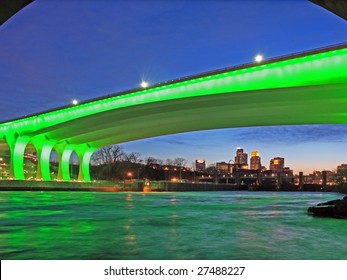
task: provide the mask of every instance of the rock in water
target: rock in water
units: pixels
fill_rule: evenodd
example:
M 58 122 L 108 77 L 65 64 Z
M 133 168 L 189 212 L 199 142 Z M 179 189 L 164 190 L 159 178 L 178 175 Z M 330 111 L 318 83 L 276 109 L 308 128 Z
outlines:
M 309 207 L 308 209 L 308 213 L 313 215 L 314 216 L 324 217 L 343 218 L 347 218 L 347 197 L 346 195 L 343 199 L 333 200 L 326 202 L 317 204 L 317 206 Z

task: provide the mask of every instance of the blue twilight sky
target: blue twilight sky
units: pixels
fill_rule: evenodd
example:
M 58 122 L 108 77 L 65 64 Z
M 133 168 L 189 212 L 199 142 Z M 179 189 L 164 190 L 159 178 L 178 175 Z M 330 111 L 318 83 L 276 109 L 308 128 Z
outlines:
M 136 87 L 143 78 L 152 83 L 252 61 L 257 52 L 268 58 L 339 43 L 347 42 L 347 22 L 324 9 L 306 0 L 185 0 L 123 0 L 36 0 L 0 27 L 0 122 L 9 119 L 71 103 L 72 99 L 84 100 Z M 233 159 L 236 147 L 242 146 L 249 155 L 253 149 L 259 150 L 263 165 L 268 167 L 270 159 L 276 156 L 284 156 L 286 166 L 293 168 L 295 172 L 328 169 L 333 170 L 338 164 L 347 163 L 347 125 L 303 126 L 241 128 L 194 132 L 160 137 L 122 144 L 126 151 L 138 151 L 145 157 L 150 156 L 161 158 L 185 157 L 190 163 L 197 159 L 205 159 L 208 164 Z

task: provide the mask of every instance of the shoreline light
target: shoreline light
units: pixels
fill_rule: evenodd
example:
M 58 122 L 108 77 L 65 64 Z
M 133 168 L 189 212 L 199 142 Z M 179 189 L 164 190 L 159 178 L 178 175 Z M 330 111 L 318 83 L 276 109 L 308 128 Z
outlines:
M 77 99 L 73 99 L 72 102 L 73 105 L 77 105 L 79 103 Z

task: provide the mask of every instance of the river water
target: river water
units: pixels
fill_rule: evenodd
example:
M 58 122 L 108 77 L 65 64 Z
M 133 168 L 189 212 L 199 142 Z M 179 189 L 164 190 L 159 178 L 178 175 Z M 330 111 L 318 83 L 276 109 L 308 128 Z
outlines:
M 168 260 L 205 259 L 224 259 L 279 260 L 347 259 L 347 219 L 318 218 L 307 215 L 307 208 L 320 202 L 344 197 L 334 193 L 253 192 L 233 192 L 196 192 L 162 193 L 41 192 L 0 192 L 0 259 L 105 259 L 145 260 L 162 259 Z

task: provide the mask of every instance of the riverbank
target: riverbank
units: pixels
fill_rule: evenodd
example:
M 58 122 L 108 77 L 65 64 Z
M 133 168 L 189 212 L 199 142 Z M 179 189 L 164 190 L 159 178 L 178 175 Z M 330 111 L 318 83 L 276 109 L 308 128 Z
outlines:
M 50 182 L 44 181 L 33 181 L 11 180 L 0 180 L 0 191 L 74 191 L 107 192 L 115 192 L 124 191 L 124 187 L 123 187 L 112 182 L 103 181 L 101 182 L 92 182 L 88 183 L 82 182 L 62 182 L 54 181 Z
M 47 181 L 33 181 L 11 180 L 0 180 L 0 191 L 67 191 L 100 192 L 123 192 L 128 191 L 139 192 L 143 191 L 144 186 L 142 181 L 130 181 L 114 182 L 110 181 L 84 182 L 79 182 L 75 181 L 71 182 Z M 322 191 L 347 193 L 347 186 L 331 187 L 327 190 L 323 190 L 321 185 L 305 185 L 300 189 L 296 186 L 282 186 L 279 190 L 274 186 L 255 186 L 224 184 L 198 183 L 182 183 L 162 181 L 153 181 L 151 184 L 151 191 L 156 192 L 180 192 L 203 191 L 284 191 L 294 191 L 318 192 Z
M 0 191 L 76 191 L 107 192 L 122 192 L 126 191 L 141 192 L 143 191 L 144 185 L 142 181 L 137 182 L 133 181 L 113 182 L 109 181 L 87 182 L 79 182 L 75 181 L 71 182 L 47 181 L 33 181 L 11 180 L 0 180 Z M 240 190 L 240 188 L 234 185 L 226 184 L 192 183 L 175 183 L 163 181 L 151 182 L 151 190 L 154 192 L 167 192 L 190 191 L 233 191 Z

